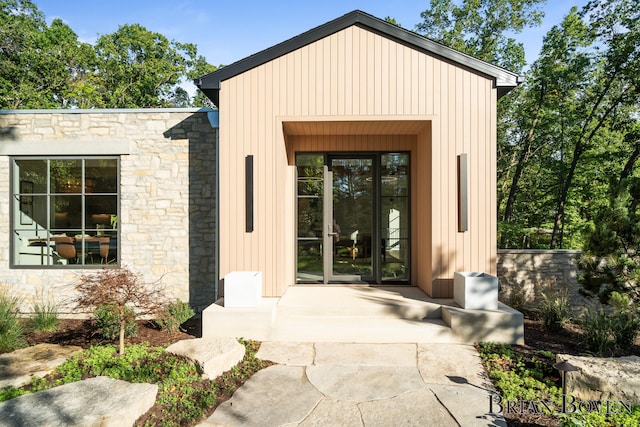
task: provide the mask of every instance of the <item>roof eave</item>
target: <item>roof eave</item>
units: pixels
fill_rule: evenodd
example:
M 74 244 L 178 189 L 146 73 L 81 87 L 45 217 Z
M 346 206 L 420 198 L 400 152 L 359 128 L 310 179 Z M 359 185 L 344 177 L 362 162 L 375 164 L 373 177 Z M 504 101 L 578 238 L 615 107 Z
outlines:
M 384 21 L 358 10 L 356 10 L 262 51 L 194 80 L 195 85 L 199 88 L 217 105 L 218 95 L 221 82 L 314 42 L 351 26 L 356 25 L 370 30 L 416 49 L 436 56 L 444 60 L 485 75 L 490 78 L 494 79 L 494 84 L 498 91 L 498 97 L 502 96 L 522 82 L 521 76 L 503 68 L 490 64 L 426 38 L 418 34 Z

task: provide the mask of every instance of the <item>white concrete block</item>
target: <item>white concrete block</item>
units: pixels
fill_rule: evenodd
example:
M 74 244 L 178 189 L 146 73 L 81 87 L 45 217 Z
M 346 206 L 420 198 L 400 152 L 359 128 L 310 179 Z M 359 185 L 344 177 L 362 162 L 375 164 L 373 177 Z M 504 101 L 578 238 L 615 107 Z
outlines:
M 482 272 L 454 272 L 454 301 L 464 309 L 489 310 L 497 310 L 498 306 L 498 277 Z
M 224 276 L 224 307 L 237 308 L 256 308 L 262 299 L 262 272 L 256 271 L 234 271 Z

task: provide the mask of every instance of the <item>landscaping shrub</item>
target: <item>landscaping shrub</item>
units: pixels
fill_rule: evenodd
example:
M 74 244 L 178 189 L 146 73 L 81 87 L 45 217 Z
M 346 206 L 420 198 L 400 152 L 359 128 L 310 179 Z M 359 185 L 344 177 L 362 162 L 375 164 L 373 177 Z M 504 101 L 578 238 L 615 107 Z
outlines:
M 26 341 L 24 337 L 24 331 L 19 316 L 20 299 L 16 296 L 12 294 L 6 286 L 0 286 L 0 353 L 10 352 L 18 348 L 26 346 Z
M 538 308 L 538 312 L 542 320 L 542 325 L 545 330 L 549 332 L 559 332 L 570 319 L 570 305 L 567 291 L 549 288 L 542 293 L 542 301 Z
M 120 318 L 118 308 L 114 305 L 108 304 L 110 305 L 103 305 L 98 307 L 93 314 L 94 316 L 96 329 L 105 339 L 114 340 L 119 337 L 120 329 Z M 125 307 L 124 311 L 125 315 L 125 322 L 124 335 L 126 338 L 135 336 L 138 331 L 138 327 L 135 321 L 135 314 L 133 309 L 129 307 Z
M 612 317 L 613 335 L 615 344 L 618 349 L 625 349 L 630 347 L 634 342 L 637 335 L 640 330 L 640 320 L 637 309 L 630 299 L 628 295 L 623 294 L 616 292 L 612 292 L 609 302 L 612 307 L 614 315 Z
M 33 314 L 30 320 L 31 326 L 35 331 L 44 332 L 54 331 L 57 327 L 59 320 L 58 306 L 52 296 L 45 296 L 43 291 L 36 292 L 36 297 L 33 303 Z
M 613 355 L 621 350 L 628 349 L 633 343 L 640 330 L 640 323 L 635 306 L 627 295 L 621 294 L 613 291 L 610 297 L 611 311 L 609 312 L 602 308 L 589 310 L 581 324 L 583 331 L 583 338 L 582 343 L 585 348 L 600 355 Z
M 102 306 L 108 306 L 113 307 L 110 318 L 117 318 L 119 327 L 118 335 L 119 343 L 119 353 L 124 354 L 124 340 L 127 335 L 126 327 L 129 327 L 131 333 L 136 316 L 149 315 L 155 316 L 165 304 L 164 293 L 158 282 L 149 284 L 142 281 L 142 276 L 126 268 L 105 268 L 95 273 L 81 275 L 75 286 L 76 296 L 75 303 L 78 310 L 95 310 Z
M 176 302 L 168 304 L 161 312 L 159 316 L 156 320 L 156 322 L 161 329 L 170 332 L 178 332 L 182 324 L 194 316 L 195 312 L 191 308 L 189 304 L 178 299 Z

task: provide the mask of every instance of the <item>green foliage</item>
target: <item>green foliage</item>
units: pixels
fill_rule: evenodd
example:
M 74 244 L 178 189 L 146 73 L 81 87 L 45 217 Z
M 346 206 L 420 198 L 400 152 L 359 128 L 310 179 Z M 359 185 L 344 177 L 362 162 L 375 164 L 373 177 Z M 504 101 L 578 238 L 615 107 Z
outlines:
M 579 278 L 587 295 L 598 297 L 602 303 L 608 303 L 610 296 L 614 291 L 628 295 L 636 304 L 640 302 L 640 243 L 640 178 L 633 177 L 622 181 L 619 185 L 614 186 L 608 206 L 602 208 L 594 220 L 594 227 L 588 231 L 584 248 L 585 252 L 579 260 L 578 264 L 584 274 Z
M 106 376 L 135 383 L 149 383 L 156 384 L 159 390 L 155 404 L 160 410 L 162 416 L 159 420 L 155 415 L 147 415 L 137 421 L 136 425 L 148 425 L 179 426 L 192 425 L 211 412 L 218 400 L 218 394 L 228 395 L 233 393 L 241 384 L 259 370 L 271 364 L 258 359 L 254 355 L 259 347 L 259 342 L 239 340 L 246 348 L 245 356 L 240 364 L 213 381 L 202 378 L 196 365 L 182 357 L 170 354 L 160 347 L 152 347 L 147 344 L 129 345 L 123 355 L 119 355 L 114 345 L 95 346 L 73 356 L 62 364 L 50 375 L 44 378 L 34 377 L 30 385 L 18 388 L 10 387 L 0 389 L 0 402 L 28 393 L 34 392 L 96 376 Z
M 523 44 L 508 36 L 512 32 L 516 33 L 527 27 L 540 25 L 543 13 L 537 6 L 543 0 L 464 0 L 460 6 L 450 0 L 432 0 L 429 8 L 420 14 L 424 21 L 416 26 L 418 31 L 433 39 L 453 48 L 488 62 L 519 72 L 525 64 Z
M 560 402 L 561 396 L 561 391 L 550 378 L 553 374 L 552 364 L 555 356 L 551 358 L 545 355 L 541 358 L 535 356 L 525 359 L 522 354 L 515 352 L 509 344 L 479 343 L 478 350 L 491 378 L 504 400 L 536 400 L 547 399 Z
M 191 308 L 189 304 L 178 299 L 176 302 L 168 304 L 160 313 L 159 317 L 156 319 L 156 323 L 160 326 L 160 328 L 168 332 L 176 332 L 180 330 L 180 326 L 196 314 Z
M 606 311 L 602 308 L 597 310 L 591 309 L 586 315 L 581 324 L 583 331 L 583 339 L 582 344 L 589 350 L 601 355 L 613 355 L 626 350 L 632 345 L 636 337 L 640 331 L 640 320 L 635 306 L 626 295 L 613 292 L 610 299 L 611 303 L 611 311 Z
M 95 326 L 98 331 L 105 339 L 114 340 L 119 337 L 121 323 L 120 322 L 120 314 L 118 308 L 112 304 L 106 304 L 98 307 L 93 314 L 95 321 Z M 138 331 L 138 327 L 135 321 L 135 313 L 133 309 L 129 307 L 124 307 L 124 319 L 125 323 L 124 332 L 125 337 L 132 337 L 136 335 Z
M 180 85 L 185 79 L 190 80 L 214 70 L 204 57 L 198 56 L 196 46 L 192 44 L 170 41 L 160 34 L 151 32 L 137 24 L 121 26 L 116 32 L 100 36 L 95 46 L 79 41 L 73 30 L 60 19 L 54 19 L 47 26 L 47 19 L 31 0 L 0 0 L 0 66 L 3 71 L 0 75 L 0 109 L 55 108 L 114 108 L 208 106 L 201 93 L 193 101 Z
M 563 329 L 564 325 L 570 320 L 570 304 L 567 291 L 548 287 L 542 294 L 542 300 L 537 310 L 542 320 L 542 325 L 545 330 L 549 332 L 557 332 Z
M 586 413 L 574 414 L 563 416 L 560 423 L 560 427 L 609 427 L 613 426 L 620 427 L 637 427 L 640 423 L 640 405 L 632 405 L 630 413 L 619 404 L 611 405 L 611 407 L 608 415 L 606 406 L 604 406 L 598 411 L 594 411 Z
M 10 352 L 18 348 L 26 346 L 26 341 L 24 337 L 24 331 L 19 316 L 20 298 L 12 294 L 7 286 L 3 285 L 0 288 L 0 353 Z
M 33 306 L 33 314 L 30 319 L 31 327 L 36 331 L 47 332 L 56 330 L 59 320 L 58 306 L 54 300 L 52 295 L 44 295 L 43 291 L 37 291 Z

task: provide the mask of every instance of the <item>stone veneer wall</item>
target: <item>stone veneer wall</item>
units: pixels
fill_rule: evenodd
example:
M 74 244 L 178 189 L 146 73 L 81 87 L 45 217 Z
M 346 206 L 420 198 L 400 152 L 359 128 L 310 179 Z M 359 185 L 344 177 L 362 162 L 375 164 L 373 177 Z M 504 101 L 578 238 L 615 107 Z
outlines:
M 529 307 L 533 307 L 540 302 L 542 291 L 550 284 L 559 289 L 566 289 L 572 306 L 575 312 L 579 312 L 591 303 L 579 293 L 581 286 L 577 280 L 579 272 L 575 260 L 582 252 L 578 250 L 525 250 L 503 249 L 497 251 L 497 273 L 500 285 L 500 299 L 508 305 L 511 292 L 522 292 Z
M 91 155 L 101 151 L 100 144 L 128 145 L 128 154 L 121 155 L 119 238 L 119 256 L 121 265 L 141 274 L 144 281 L 150 283 L 158 281 L 164 286 L 170 298 L 180 298 L 199 311 L 214 301 L 215 267 L 215 158 L 216 130 L 209 121 L 207 111 L 191 109 L 141 109 L 137 110 L 89 110 L 13 111 L 0 113 L 0 144 L 11 146 L 53 143 L 62 143 L 76 154 Z M 10 188 L 9 173 L 10 161 L 6 150 L 0 146 L 0 242 L 0 283 L 8 284 L 14 293 L 25 297 L 25 310 L 29 310 L 31 300 L 36 291 L 51 292 L 57 301 L 63 303 L 73 292 L 70 284 L 81 274 L 92 270 L 64 269 L 10 268 L 9 250 L 10 232 L 9 212 Z

